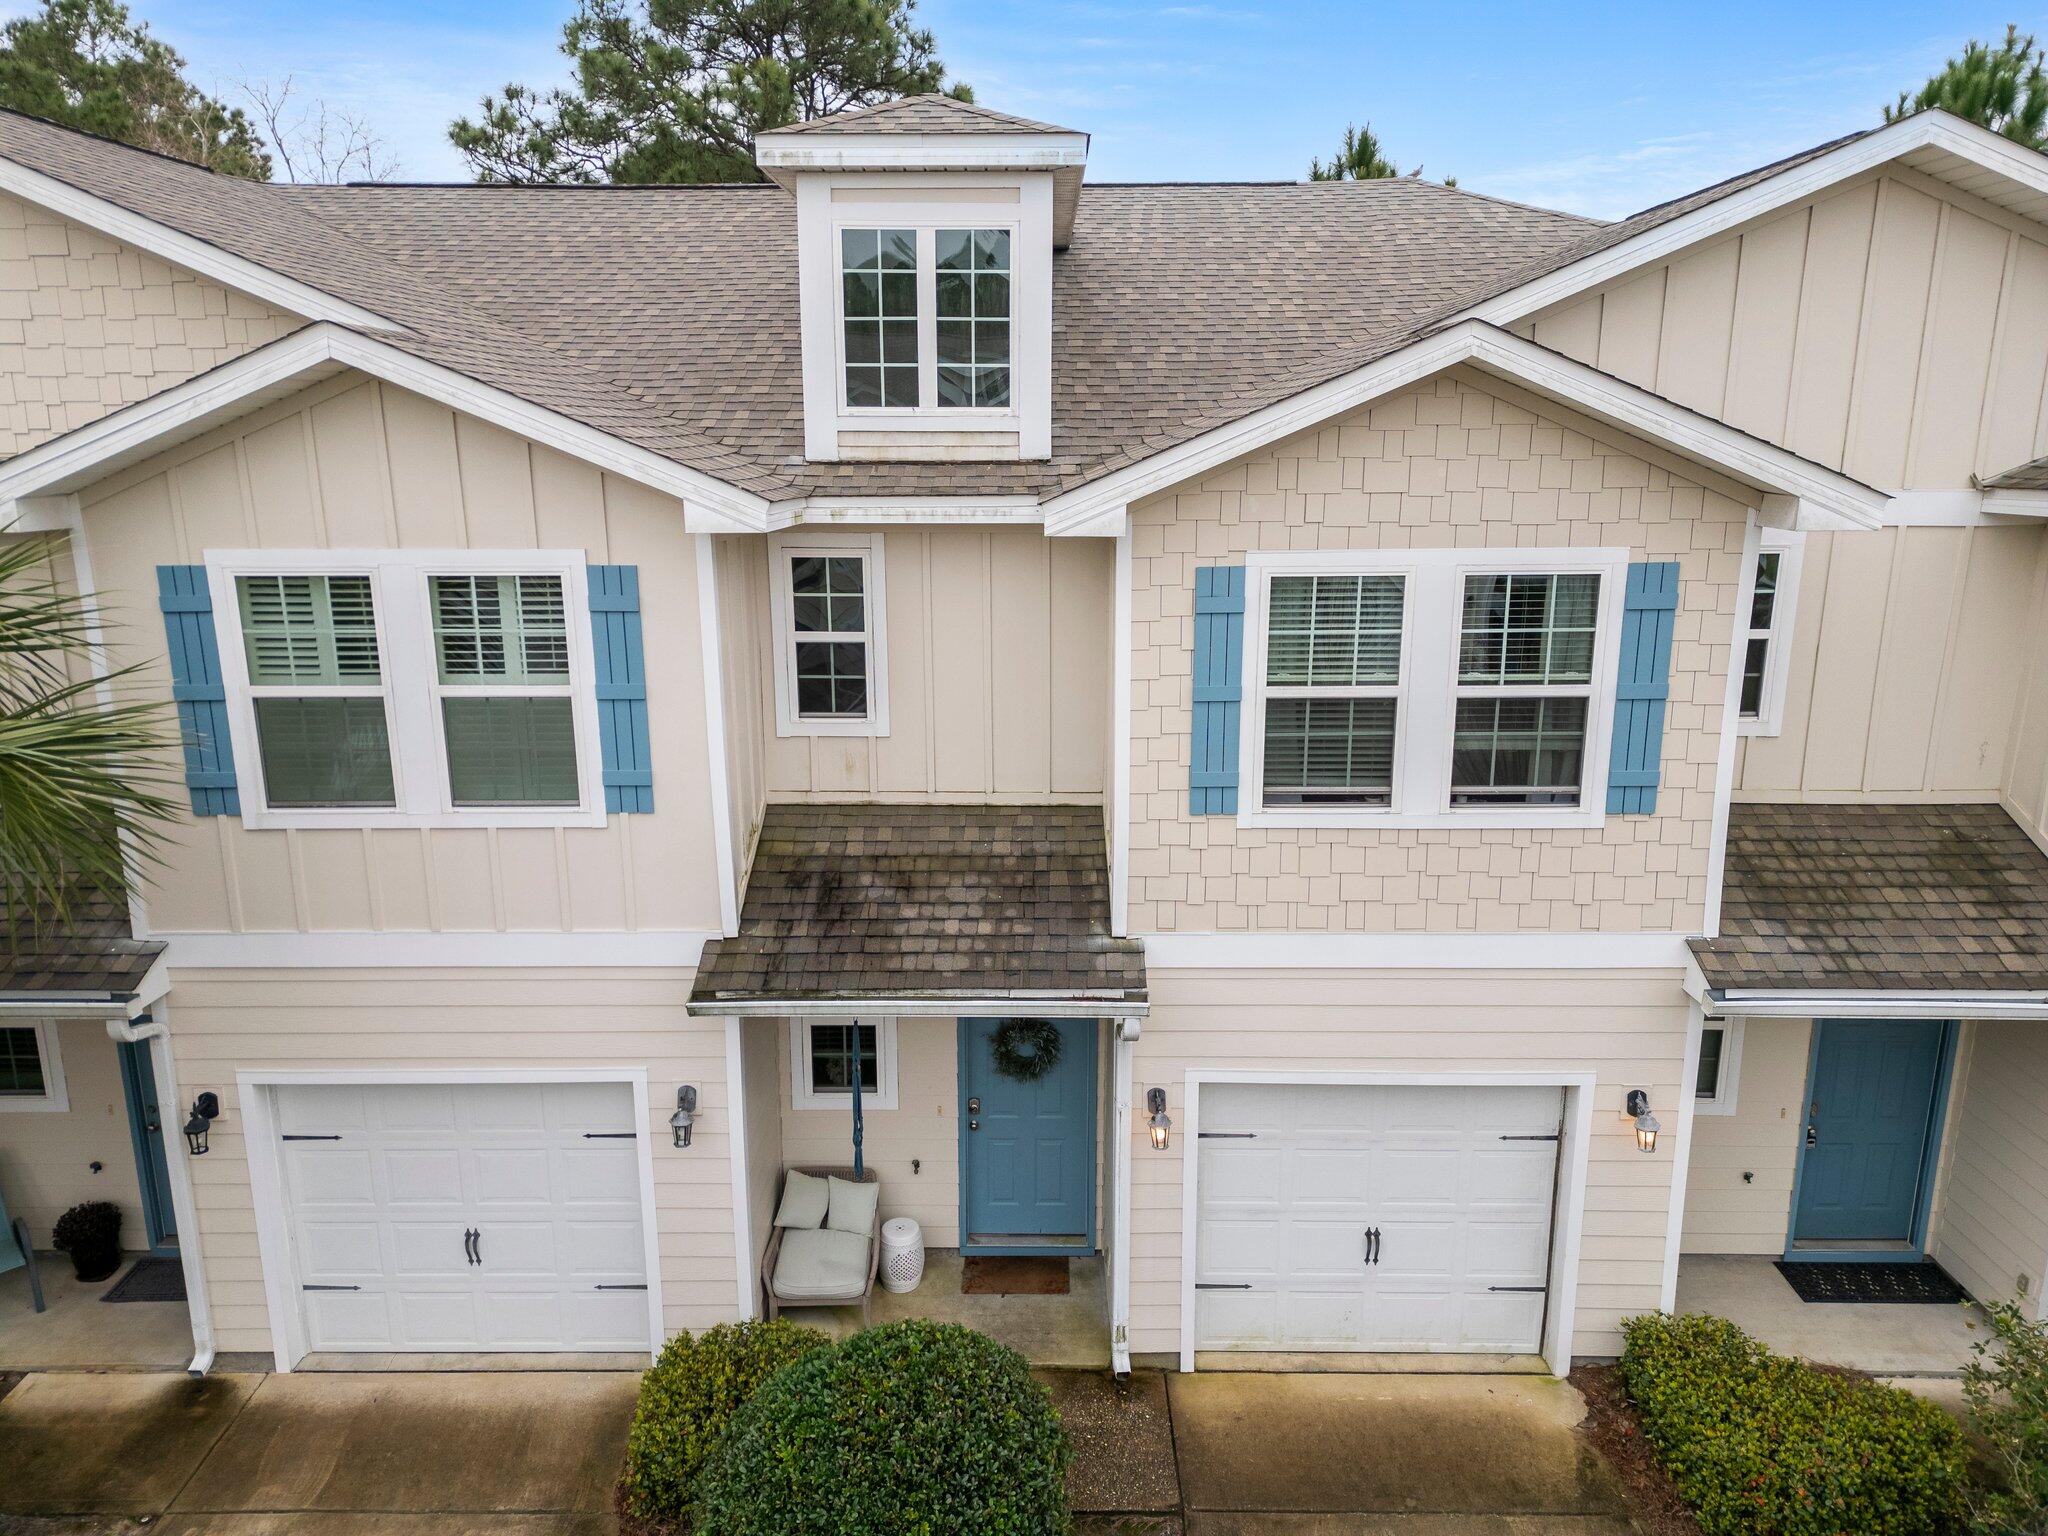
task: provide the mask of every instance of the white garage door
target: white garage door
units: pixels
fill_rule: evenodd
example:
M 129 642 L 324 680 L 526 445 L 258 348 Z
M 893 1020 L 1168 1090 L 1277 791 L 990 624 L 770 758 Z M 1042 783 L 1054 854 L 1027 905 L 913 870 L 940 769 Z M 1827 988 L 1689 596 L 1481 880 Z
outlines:
M 1539 1350 L 1544 1318 L 1563 1090 L 1552 1088 L 1209 1084 L 1200 1089 L 1195 1345 L 1201 1349 L 1535 1353 Z
M 310 1350 L 602 1351 L 646 1348 L 650 1333 L 637 1131 L 631 1087 L 616 1083 L 286 1086 L 275 1091 L 288 1230 Z

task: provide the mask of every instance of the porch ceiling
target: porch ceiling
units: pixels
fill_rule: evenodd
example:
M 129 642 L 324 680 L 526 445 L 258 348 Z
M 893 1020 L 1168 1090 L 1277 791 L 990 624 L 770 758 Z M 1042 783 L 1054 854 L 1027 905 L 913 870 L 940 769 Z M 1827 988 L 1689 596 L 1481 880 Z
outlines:
M 1736 804 L 1730 810 L 1721 936 L 1691 941 L 1692 951 L 1709 988 L 1719 991 L 2039 991 L 2048 988 L 2048 859 L 2003 809 L 1989 804 L 1907 805 Z
M 808 804 L 770 806 L 757 845 L 736 936 L 712 941 L 704 950 L 689 1005 L 693 1013 L 765 1012 L 834 1003 L 926 1011 L 1004 1003 L 1023 1010 L 1128 1014 L 1144 1011 L 1147 988 L 1141 943 L 1111 936 L 1105 832 L 1099 808 L 1068 806 Z
M 85 1003 L 123 1001 L 136 995 L 152 963 L 165 949 L 163 942 L 133 939 L 125 898 L 95 891 L 76 898 L 63 915 L 47 908 L 30 915 L 15 910 L 15 903 L 0 902 L 0 1004 L 34 1002 Z

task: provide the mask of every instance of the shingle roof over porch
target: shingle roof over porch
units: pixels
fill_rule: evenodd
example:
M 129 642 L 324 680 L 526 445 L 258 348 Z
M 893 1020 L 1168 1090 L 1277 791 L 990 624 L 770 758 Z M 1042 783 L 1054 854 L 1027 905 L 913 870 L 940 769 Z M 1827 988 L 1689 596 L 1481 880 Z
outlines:
M 133 939 L 125 900 L 104 894 L 89 893 L 76 898 L 62 917 L 49 910 L 30 916 L 8 910 L 9 904 L 0 904 L 0 1004 L 39 1002 L 68 1003 L 121 1002 L 137 994 L 152 964 L 165 948 L 163 942 Z
M 1964 992 L 2048 989 L 2048 856 L 1996 805 L 1876 805 L 1740 804 L 1731 807 L 1721 936 L 1692 941 L 1692 951 L 1709 987 L 1718 991 L 1835 990 Z
M 1101 811 L 1090 806 L 774 805 L 768 810 L 751 868 L 737 936 L 712 941 L 704 949 L 690 1003 L 692 1013 L 767 1012 L 819 1003 L 970 1005 L 1000 1001 L 1070 1012 L 1143 1013 L 1147 991 L 1141 943 L 1111 936 L 1105 835 Z

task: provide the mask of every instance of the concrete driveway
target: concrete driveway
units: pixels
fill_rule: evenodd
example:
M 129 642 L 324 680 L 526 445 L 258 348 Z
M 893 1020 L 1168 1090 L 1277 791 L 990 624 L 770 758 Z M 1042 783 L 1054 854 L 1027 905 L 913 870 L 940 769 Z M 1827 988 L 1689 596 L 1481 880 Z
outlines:
M 631 1372 L 538 1371 L 479 1373 L 296 1373 L 289 1376 L 29 1373 L 0 1402 L 0 1536 L 107 1536 L 148 1531 L 188 1536 L 610 1536 L 612 1499 L 639 1377 Z M 1068 1491 L 1083 1536 L 1626 1536 L 1631 1528 L 1606 1470 L 1575 1431 L 1584 1404 L 1569 1385 L 1540 1377 L 1140 1373 L 1120 1387 L 1101 1372 L 1041 1371 L 1077 1447 Z

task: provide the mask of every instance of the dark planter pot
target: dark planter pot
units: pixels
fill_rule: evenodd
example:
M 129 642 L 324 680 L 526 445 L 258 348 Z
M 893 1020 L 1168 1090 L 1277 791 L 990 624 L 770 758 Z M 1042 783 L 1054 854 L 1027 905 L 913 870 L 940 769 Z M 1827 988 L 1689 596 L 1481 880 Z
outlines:
M 69 1255 L 73 1264 L 76 1278 L 82 1282 L 96 1282 L 111 1277 L 120 1266 L 121 1252 L 117 1242 L 75 1248 Z

